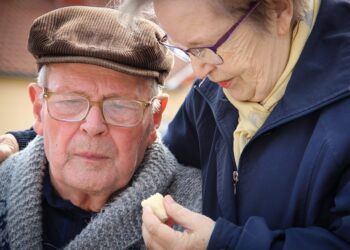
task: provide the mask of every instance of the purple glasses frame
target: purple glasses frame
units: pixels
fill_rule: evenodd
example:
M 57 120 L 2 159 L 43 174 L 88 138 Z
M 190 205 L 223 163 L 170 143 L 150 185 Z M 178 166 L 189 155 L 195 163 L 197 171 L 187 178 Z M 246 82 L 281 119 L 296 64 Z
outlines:
M 259 5 L 264 0 L 260 0 L 250 6 L 246 13 L 238 19 L 238 21 L 233 24 L 230 28 L 224 35 L 220 37 L 214 45 L 206 47 L 198 47 L 190 48 L 185 50 L 175 46 L 166 43 L 167 39 L 167 35 L 164 36 L 160 41 L 160 43 L 167 47 L 176 54 L 177 53 L 173 50 L 179 50 L 183 52 L 189 57 L 189 53 L 196 57 L 201 58 L 201 53 L 204 49 L 208 49 L 210 50 L 221 59 L 221 62 L 214 64 L 222 64 L 223 60 L 220 55 L 217 54 L 217 51 L 220 46 L 226 42 L 237 28 L 247 17 L 253 13 L 253 12 Z M 181 56 L 180 57 L 180 58 L 188 62 L 190 62 L 190 58 L 187 59 Z

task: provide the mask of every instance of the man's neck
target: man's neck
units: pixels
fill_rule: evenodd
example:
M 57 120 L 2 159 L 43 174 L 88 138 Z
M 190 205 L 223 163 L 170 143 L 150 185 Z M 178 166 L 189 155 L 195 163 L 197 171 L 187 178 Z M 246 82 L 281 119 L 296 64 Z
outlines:
M 54 189 L 61 198 L 65 200 L 69 200 L 72 204 L 86 211 L 97 212 L 98 212 L 103 208 L 107 201 L 110 195 L 106 193 L 90 193 L 79 190 L 75 188 L 64 185 L 63 185 L 59 182 L 55 181 L 50 175 L 51 183 Z

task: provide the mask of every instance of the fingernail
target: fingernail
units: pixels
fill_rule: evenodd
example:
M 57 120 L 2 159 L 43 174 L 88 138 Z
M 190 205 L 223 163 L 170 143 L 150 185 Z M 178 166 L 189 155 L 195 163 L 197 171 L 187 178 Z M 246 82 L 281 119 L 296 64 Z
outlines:
M 175 203 L 175 202 L 171 196 L 170 195 L 166 195 L 165 197 L 165 201 L 168 205 L 169 204 Z
M 148 212 L 148 213 L 152 212 L 152 210 L 150 206 L 144 206 L 143 208 L 143 212 Z

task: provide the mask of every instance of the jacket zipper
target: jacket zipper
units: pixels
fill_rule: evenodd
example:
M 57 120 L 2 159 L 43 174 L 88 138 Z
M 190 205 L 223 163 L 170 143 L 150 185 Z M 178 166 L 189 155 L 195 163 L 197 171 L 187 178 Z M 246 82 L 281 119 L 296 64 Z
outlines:
M 239 181 L 239 175 L 238 171 L 234 170 L 236 171 L 233 171 L 232 177 L 233 177 L 234 193 L 234 195 L 236 195 L 237 187 L 237 185 Z
M 234 195 L 236 195 L 237 191 L 237 187 L 239 180 L 239 172 L 236 170 L 234 170 L 232 174 L 233 181 L 234 191 Z M 204 83 L 207 78 L 206 76 L 204 79 L 202 79 L 198 85 L 199 89 L 203 83 Z M 197 88 L 196 84 L 195 86 L 194 84 L 194 88 Z M 213 114 L 216 114 L 213 111 L 212 109 Z M 202 96 L 204 97 L 203 93 Z

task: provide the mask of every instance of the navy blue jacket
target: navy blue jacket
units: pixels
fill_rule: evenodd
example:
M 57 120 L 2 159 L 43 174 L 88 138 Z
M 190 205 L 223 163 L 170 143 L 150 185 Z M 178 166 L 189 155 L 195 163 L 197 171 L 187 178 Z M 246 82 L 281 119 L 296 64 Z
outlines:
M 318 18 L 288 85 L 285 94 L 266 121 L 242 152 L 238 168 L 239 180 L 235 188 L 233 174 L 236 169 L 233 154 L 233 132 L 237 126 L 238 112 L 227 99 L 218 85 L 207 80 L 200 86 L 197 81 L 168 129 L 164 141 L 180 162 L 201 168 L 203 179 L 203 213 L 217 221 L 209 245 L 210 249 L 350 249 L 350 9 L 350 0 L 322 0 Z

